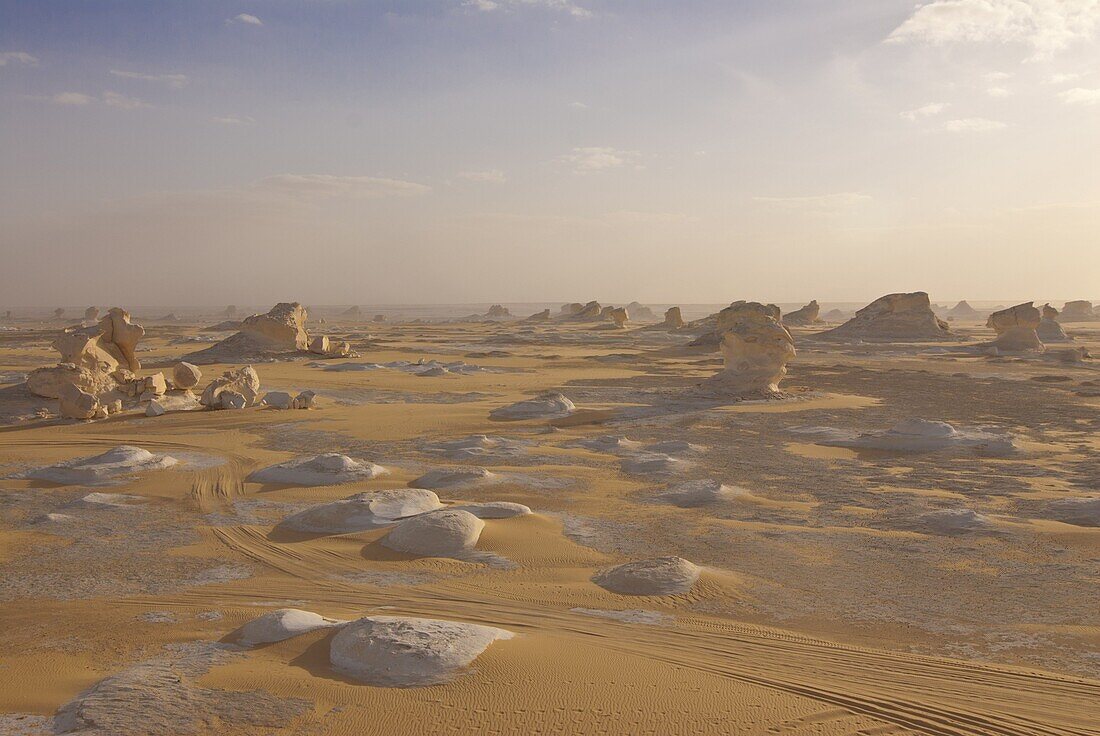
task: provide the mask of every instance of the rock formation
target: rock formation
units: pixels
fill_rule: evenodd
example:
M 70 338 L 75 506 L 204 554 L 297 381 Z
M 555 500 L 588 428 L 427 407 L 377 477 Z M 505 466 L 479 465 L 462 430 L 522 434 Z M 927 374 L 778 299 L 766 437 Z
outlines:
M 327 336 L 317 336 L 310 341 L 309 348 L 309 352 L 329 357 L 353 357 L 355 354 L 351 347 L 350 343 L 346 341 L 336 341 L 332 340 Z
M 578 303 L 568 303 L 561 306 L 559 312 L 559 316 L 564 317 L 571 317 L 575 316 L 585 308 L 585 305 Z
M 55 320 L 59 320 L 63 318 L 66 309 L 58 307 L 53 312 L 53 317 Z
M 65 418 L 80 419 L 93 419 L 102 408 L 98 398 L 93 394 L 84 391 L 72 384 L 62 384 L 59 390 L 59 415 Z M 105 410 L 102 416 L 106 416 Z
M 173 369 L 172 383 L 175 388 L 180 389 L 190 389 L 197 385 L 201 378 L 202 374 L 200 369 L 195 365 L 185 362 L 179 362 Z
M 398 524 L 382 539 L 381 544 L 390 549 L 414 556 L 445 557 L 452 556 L 474 549 L 485 525 L 483 521 L 469 512 L 455 509 L 443 509 L 405 519 Z
M 927 293 L 923 292 L 889 294 L 879 298 L 856 312 L 854 317 L 842 325 L 819 334 L 818 337 L 830 339 L 880 341 L 911 341 L 946 340 L 952 337 L 947 324 L 933 313 Z
M 99 342 L 102 348 L 116 357 L 120 364 L 132 371 L 140 371 L 141 365 L 135 354 L 137 344 L 145 334 L 144 328 L 139 325 L 131 323 L 129 314 L 124 310 L 118 307 L 112 307 L 107 314 L 99 323 L 101 334 Z
M 624 329 L 629 318 L 627 310 L 622 307 L 616 307 L 612 308 L 609 308 L 608 317 L 616 329 Z
M 485 316 L 492 319 L 510 318 L 512 315 L 508 309 L 499 304 L 492 304 Z
M 958 303 L 945 314 L 950 319 L 978 319 L 979 313 L 969 305 L 967 301 L 963 300 Z
M 99 311 L 98 307 L 90 306 L 85 311 L 84 316 L 84 320 L 88 322 L 93 322 L 97 320 L 99 315 Z
M 822 317 L 823 321 L 829 323 L 834 323 L 843 322 L 849 319 L 849 314 L 839 309 L 832 309 L 824 314 Z
M 317 456 L 298 458 L 255 471 L 246 478 L 249 482 L 312 486 L 320 486 L 335 485 L 372 479 L 388 472 L 384 467 L 368 462 L 361 462 L 347 456 L 336 453 L 327 453 Z
M 816 300 L 812 300 L 811 302 L 797 310 L 782 317 L 782 324 L 789 326 L 808 326 L 823 323 L 819 316 L 820 310 L 819 304 Z
M 1061 313 L 1061 322 L 1090 321 L 1100 319 L 1100 314 L 1097 314 L 1091 302 L 1083 300 L 1075 300 L 1066 302 Z
M 242 321 L 239 332 L 206 349 L 184 356 L 187 361 L 197 364 L 224 363 L 262 361 L 278 355 L 308 350 L 311 341 L 304 325 L 309 314 L 298 302 L 278 304 L 265 314 L 254 314 Z
M 270 612 L 250 621 L 235 632 L 233 638 L 239 645 L 249 647 L 282 641 L 317 629 L 337 627 L 346 623 L 345 621 L 326 618 L 312 612 L 298 609 L 286 608 Z
M 637 302 L 633 301 L 625 307 L 629 320 L 637 322 L 654 321 L 657 319 L 652 309 Z
M 565 417 L 573 413 L 577 409 L 572 401 L 559 392 L 546 392 L 535 398 L 521 401 L 492 410 L 489 415 L 491 419 L 509 421 L 532 419 L 549 419 Z
M 352 306 L 345 310 L 341 313 L 341 317 L 353 319 L 359 319 L 361 316 L 361 311 L 359 306 Z
M 396 524 L 399 520 L 439 510 L 444 508 L 437 495 L 428 489 L 391 489 L 363 492 L 341 500 L 315 505 L 288 517 L 279 524 L 280 528 L 307 533 L 326 534 L 345 534 L 381 528 Z
M 1032 302 L 1027 302 L 990 314 L 986 326 L 994 329 L 998 337 L 986 346 L 996 348 L 1000 351 L 1011 352 L 1042 352 L 1045 348 L 1036 333 L 1041 321 L 1041 315 L 1038 309 L 1034 307 Z
M 199 401 L 204 406 L 215 409 L 245 408 L 254 405 L 258 397 L 260 382 L 257 374 L 251 365 L 242 368 L 226 370 L 222 376 L 211 382 L 204 390 Z
M 237 313 L 237 305 L 228 305 L 221 315 L 230 318 L 235 317 Z
M 548 308 L 540 312 L 535 313 L 529 316 L 525 321 L 530 322 L 545 322 L 550 320 L 551 316 L 551 310 Z
M 786 374 L 786 363 L 796 355 L 793 338 L 779 320 L 779 309 L 773 305 L 740 301 L 719 312 L 715 331 L 719 338 L 725 365 L 724 370 L 707 381 L 707 386 L 726 394 L 738 396 L 775 395 L 779 393 L 778 384 Z
M 610 591 L 625 595 L 674 595 L 688 593 L 700 575 L 700 568 L 686 559 L 678 557 L 662 557 L 628 563 L 601 572 L 592 578 L 593 582 Z
M 1059 315 L 1058 310 L 1053 307 L 1049 303 L 1042 306 L 1042 317 L 1038 328 L 1036 332 L 1039 339 L 1044 343 L 1063 342 L 1067 342 L 1073 340 L 1066 333 L 1057 320 Z
M 681 310 L 679 306 L 673 306 L 665 311 L 663 326 L 672 330 L 679 330 L 685 325 L 681 314 Z

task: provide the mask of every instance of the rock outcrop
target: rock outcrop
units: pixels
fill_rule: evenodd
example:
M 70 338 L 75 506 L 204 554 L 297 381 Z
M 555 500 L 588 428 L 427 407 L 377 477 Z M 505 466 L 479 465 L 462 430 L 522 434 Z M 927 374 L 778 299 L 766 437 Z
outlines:
M 93 394 L 84 391 L 72 384 L 63 384 L 59 391 L 59 413 L 62 417 L 82 420 L 95 418 L 102 407 L 97 397 Z M 106 416 L 105 410 L 102 416 Z
M 99 342 L 100 347 L 117 358 L 120 364 L 132 371 L 137 371 L 141 369 L 141 365 L 135 354 L 136 348 L 141 338 L 146 334 L 142 326 L 131 323 L 129 313 L 118 307 L 112 307 L 107 314 L 99 323 L 101 332 Z
M 88 322 L 93 322 L 98 320 L 99 315 L 99 311 L 98 307 L 90 306 L 85 311 L 84 316 L 84 320 Z
M 915 341 L 946 340 L 952 337 L 946 322 L 938 318 L 932 311 L 928 294 L 923 292 L 889 294 L 879 298 L 856 312 L 854 317 L 839 327 L 820 333 L 817 337 L 829 339 L 879 341 Z
M 1083 300 L 1075 300 L 1066 302 L 1061 313 L 1061 322 L 1092 321 L 1100 319 L 1100 314 L 1097 314 L 1091 302 Z
M 258 375 L 251 365 L 242 368 L 226 370 L 221 377 L 208 384 L 201 395 L 200 402 L 203 406 L 215 409 L 233 409 L 249 407 L 256 403 L 260 386 Z
M 197 385 L 202 376 L 201 370 L 195 365 L 185 362 L 179 362 L 173 369 L 172 383 L 175 388 L 180 389 L 190 389 Z
M 985 347 L 993 347 L 1002 352 L 1041 352 L 1045 349 L 1036 332 L 1041 322 L 1041 313 L 1030 301 L 994 313 L 989 316 L 986 326 L 993 329 L 999 336 Z
M 508 309 L 499 304 L 492 304 L 485 316 L 491 319 L 500 319 L 513 317 Z
M 526 322 L 545 322 L 550 320 L 551 316 L 551 310 L 548 308 L 540 312 L 535 313 L 526 318 Z
M 680 306 L 673 306 L 665 311 L 663 327 L 673 330 L 678 330 L 684 327 L 684 322 L 682 316 Z
M 242 320 L 239 332 L 206 349 L 184 356 L 187 361 L 196 364 L 258 362 L 289 353 L 307 351 L 310 346 L 310 339 L 305 327 L 308 313 L 298 302 L 278 303 L 266 314 L 254 314 Z
M 652 309 L 637 302 L 633 301 L 625 307 L 629 320 L 637 322 L 649 322 L 656 321 L 657 318 Z
M 951 319 L 978 319 L 979 313 L 969 305 L 967 301 L 964 300 L 959 302 L 952 309 L 947 312 L 947 317 Z
M 789 326 L 809 326 L 822 323 L 820 316 L 820 307 L 816 299 L 812 301 L 799 309 L 782 316 L 782 324 Z
M 615 307 L 609 309 L 608 317 L 616 329 L 624 329 L 629 318 L 627 309 L 620 307 Z
M 1041 311 L 1042 317 L 1036 332 L 1039 339 L 1044 343 L 1063 342 L 1067 342 L 1073 340 L 1065 332 L 1058 320 L 1059 313 L 1057 309 L 1053 307 L 1048 303 L 1043 306 Z
M 743 396 L 779 394 L 778 384 L 786 374 L 786 363 L 796 355 L 793 338 L 779 320 L 779 309 L 773 305 L 742 301 L 735 303 L 719 312 L 715 331 L 719 338 L 725 365 L 724 370 L 706 382 L 707 387 L 728 395 Z
M 340 316 L 345 318 L 354 319 L 361 319 L 361 311 L 359 306 L 352 306 L 342 312 Z
M 310 341 L 309 348 L 309 352 L 328 357 L 353 357 L 355 354 L 349 342 L 332 340 L 327 336 L 317 336 Z

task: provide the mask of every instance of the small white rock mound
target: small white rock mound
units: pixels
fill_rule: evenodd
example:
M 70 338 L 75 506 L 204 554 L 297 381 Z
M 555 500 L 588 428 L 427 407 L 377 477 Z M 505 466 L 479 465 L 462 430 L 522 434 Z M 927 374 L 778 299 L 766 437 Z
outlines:
M 1050 504 L 1048 517 L 1061 522 L 1078 526 L 1093 527 L 1100 527 L 1100 497 L 1083 497 L 1079 498 L 1060 499 Z
M 409 487 L 435 489 L 469 487 L 489 483 L 497 480 L 497 476 L 483 467 L 457 467 L 430 471 L 409 483 Z
M 668 475 L 682 472 L 693 465 L 688 461 L 661 453 L 649 453 L 625 458 L 620 463 L 622 472 L 637 475 Z
M 547 392 L 535 398 L 518 402 L 513 404 L 495 409 L 490 412 L 490 419 L 505 420 L 548 419 L 565 417 L 573 413 L 576 409 L 574 403 L 560 392 Z
M 476 545 L 484 526 L 484 521 L 467 511 L 452 509 L 444 509 L 403 520 L 382 539 L 383 546 L 396 551 L 411 555 L 437 557 L 451 556 L 473 549 Z
M 443 505 L 435 493 L 424 489 L 389 489 L 377 491 L 360 493 L 345 499 L 312 507 L 288 517 L 279 525 L 283 528 L 308 533 L 333 534 L 353 533 L 393 525 L 402 519 L 442 509 Z
M 146 471 L 159 470 L 175 465 L 180 461 L 167 455 L 157 455 L 138 447 L 123 445 L 98 455 L 77 459 L 25 472 L 22 477 L 67 485 L 73 484 L 94 485 L 108 483 L 118 477 Z
M 662 501 L 681 508 L 696 508 L 746 495 L 747 491 L 734 487 L 728 486 L 717 481 L 709 479 L 701 479 L 677 484 L 658 494 L 657 498 Z
M 925 531 L 944 535 L 959 534 L 989 529 L 993 524 L 990 518 L 971 509 L 963 508 L 937 510 L 923 514 L 918 517 L 918 527 Z
M 532 510 L 528 506 L 518 503 L 502 501 L 493 501 L 491 502 L 469 503 L 450 507 L 451 509 L 465 511 L 481 519 L 499 519 L 512 518 L 531 514 Z
M 432 619 L 382 616 L 363 617 L 346 625 L 334 636 L 330 649 L 330 661 L 335 670 L 352 678 L 371 685 L 390 687 L 414 687 L 444 683 L 458 675 L 495 641 L 511 639 L 514 634 L 503 629 L 473 624 Z
M 1007 456 L 1015 453 L 1017 449 L 1011 436 L 976 430 L 961 431 L 946 422 L 910 418 L 902 420 L 886 431 L 864 433 L 854 437 L 843 432 L 826 428 L 810 428 L 805 432 L 823 437 L 819 444 L 851 448 L 900 452 L 929 452 L 958 447 L 972 448 L 982 453 L 993 456 Z
M 286 608 L 267 613 L 247 623 L 236 632 L 234 638 L 238 644 L 249 647 L 281 641 L 322 628 L 330 628 L 342 625 L 345 621 L 326 618 L 315 613 L 298 609 Z
M 253 472 L 247 479 L 252 482 L 312 486 L 335 485 L 364 480 L 369 480 L 387 472 L 385 468 L 368 462 L 360 462 L 347 456 L 336 453 L 327 453 L 315 456 L 294 459 Z
M 607 590 L 625 595 L 647 595 L 652 596 L 684 594 L 690 591 L 700 574 L 700 567 L 680 557 L 669 556 L 631 562 L 602 571 L 592 578 L 593 582 Z

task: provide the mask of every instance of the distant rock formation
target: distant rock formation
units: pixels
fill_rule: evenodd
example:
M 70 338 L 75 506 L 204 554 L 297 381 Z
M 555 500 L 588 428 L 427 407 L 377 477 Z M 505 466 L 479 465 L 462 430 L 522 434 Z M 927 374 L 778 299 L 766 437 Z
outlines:
M 558 314 L 562 317 L 571 317 L 576 315 L 582 311 L 585 305 L 578 303 L 568 303 L 561 306 Z
M 66 309 L 58 307 L 53 312 L 53 320 L 59 320 L 63 318 Z
M 808 326 L 822 323 L 822 321 L 819 316 L 820 311 L 820 307 L 816 299 L 812 301 L 799 309 L 783 316 L 782 319 L 783 324 L 789 326 Z
M 825 313 L 822 317 L 823 321 L 827 323 L 834 323 L 843 322 L 849 319 L 850 315 L 842 310 L 834 308 Z
M 354 319 L 359 319 L 361 316 L 361 311 L 359 306 L 352 306 L 345 310 L 341 313 L 341 317 L 349 318 Z
M 793 337 L 779 321 L 779 309 L 773 305 L 739 301 L 718 313 L 716 332 L 720 338 L 720 347 L 723 354 L 725 366 L 723 371 L 706 381 L 707 387 L 732 396 L 779 395 L 778 384 L 786 374 L 786 363 L 796 355 Z
M 309 350 L 310 339 L 305 327 L 308 313 L 298 302 L 278 303 L 267 314 L 255 314 L 248 317 L 241 323 L 239 332 L 208 348 L 183 356 L 187 361 L 196 364 L 258 362 L 283 354 Z
M 889 294 L 879 298 L 856 312 L 854 317 L 839 327 L 820 333 L 817 337 L 829 339 L 880 341 L 922 341 L 951 339 L 947 323 L 936 316 L 932 311 L 928 294 L 923 292 Z
M 84 316 L 84 320 L 90 322 L 98 321 L 99 311 L 98 307 L 90 306 L 85 311 Z
M 499 304 L 492 304 L 485 316 L 491 319 L 509 318 L 513 316 L 508 309 Z
M 1072 341 L 1072 338 L 1067 335 L 1058 321 L 1059 311 L 1048 303 L 1042 307 L 1042 318 L 1036 332 L 1038 337 L 1043 343 L 1064 342 Z
M 551 317 L 551 310 L 548 308 L 540 312 L 535 313 L 526 318 L 526 322 L 542 322 L 549 321 Z
M 1097 314 L 1091 302 L 1083 300 L 1065 302 L 1060 316 L 1061 322 L 1092 321 L 1100 319 L 1100 314 Z
M 947 312 L 947 317 L 951 319 L 978 319 L 979 313 L 969 305 L 967 301 L 962 300 Z
M 1045 349 L 1036 332 L 1041 320 L 1041 313 L 1030 301 L 990 314 L 986 326 L 994 329 L 999 337 L 985 346 L 992 347 L 1005 352 L 1041 352 Z
M 663 326 L 672 330 L 679 330 L 685 325 L 681 314 L 681 310 L 679 306 L 672 306 L 665 311 Z
M 372 322 L 377 323 L 382 323 L 386 321 L 386 316 L 383 314 L 375 314 L 372 318 Z
M 612 307 L 608 313 L 608 317 L 616 329 L 621 329 L 625 328 L 626 323 L 629 319 L 628 312 L 624 307 Z
M 309 352 L 328 357 L 352 357 L 356 355 L 352 349 L 350 342 L 344 341 L 332 340 L 327 336 L 317 336 L 312 339 L 309 346 Z
M 583 321 L 599 321 L 603 316 L 603 308 L 598 301 L 593 300 L 584 305 L 577 313 L 573 315 L 576 320 Z
M 656 321 L 657 318 L 652 309 L 635 301 L 631 301 L 625 308 L 630 321 L 637 322 Z
M 718 330 L 719 317 L 723 312 L 719 312 L 702 319 L 691 322 L 688 327 L 693 329 L 700 330 L 699 336 L 688 344 L 689 347 L 697 347 L 708 348 L 712 350 L 718 349 L 721 342 L 722 337 Z M 781 323 L 781 309 L 774 304 L 763 305 L 769 316 L 773 317 L 776 321 Z M 726 309 L 735 309 L 747 304 L 759 304 L 754 302 L 747 302 L 743 300 L 739 300 L 730 304 Z

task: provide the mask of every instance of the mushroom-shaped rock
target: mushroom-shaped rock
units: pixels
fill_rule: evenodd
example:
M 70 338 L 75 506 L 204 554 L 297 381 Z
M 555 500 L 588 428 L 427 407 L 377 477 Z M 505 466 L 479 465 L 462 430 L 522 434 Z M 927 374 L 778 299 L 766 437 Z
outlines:
M 676 330 L 680 329 L 685 325 L 682 316 L 680 306 L 672 306 L 665 311 L 663 326 L 667 328 Z
M 257 399 L 260 386 L 259 377 L 251 365 L 236 369 L 226 370 L 222 376 L 211 382 L 205 389 L 200 398 L 200 404 L 212 408 L 224 408 L 222 397 L 222 393 L 234 393 L 244 397 L 246 407 L 254 405 Z
M 293 608 L 286 608 L 267 613 L 247 623 L 236 632 L 234 638 L 238 644 L 249 647 L 282 641 L 314 630 L 339 626 L 347 622 L 339 620 L 326 618 L 312 612 Z
M 782 320 L 783 324 L 789 326 L 809 326 L 821 323 L 820 314 L 820 306 L 815 299 L 799 309 L 782 316 Z
M 335 485 L 374 478 L 386 472 L 383 467 L 367 462 L 361 462 L 337 453 L 328 453 L 315 456 L 294 459 L 253 472 L 247 479 L 252 482 L 310 486 Z
M 716 332 L 721 338 L 720 347 L 724 357 L 725 369 L 707 381 L 708 386 L 729 395 L 744 396 L 760 394 L 773 395 L 779 392 L 778 384 L 786 374 L 786 363 L 796 355 L 793 339 L 789 332 L 779 321 L 778 308 L 754 302 L 736 302 L 718 313 Z
M 571 414 L 577 409 L 572 401 L 559 392 L 547 392 L 535 398 L 518 402 L 513 404 L 495 409 L 490 412 L 490 418 L 500 420 L 515 420 L 561 418 Z
M 371 616 L 346 624 L 333 638 L 330 649 L 330 661 L 335 670 L 359 681 L 376 686 L 395 687 L 414 687 L 443 683 L 458 675 L 495 641 L 510 639 L 514 634 L 503 629 L 473 624 L 432 619 L 382 616 Z
M 180 389 L 190 389 L 197 385 L 202 376 L 201 370 L 196 366 L 190 363 L 184 362 L 180 362 L 173 367 L 172 383 L 175 388 Z
M 442 505 L 434 492 L 422 489 L 390 489 L 357 494 L 345 499 L 315 506 L 288 517 L 281 522 L 280 527 L 300 532 L 326 534 L 341 534 L 359 532 L 391 525 L 402 519 L 442 509 Z
M 995 347 L 1002 352 L 1041 352 L 1045 348 L 1036 333 L 1041 321 L 1041 313 L 1030 301 L 991 314 L 987 321 L 987 326 L 993 329 L 999 336 L 986 347 Z
M 452 556 L 474 548 L 484 527 L 484 522 L 476 516 L 466 511 L 451 509 L 444 509 L 403 520 L 383 538 L 382 543 L 387 548 L 410 555 L 439 557 Z
M 944 340 L 951 337 L 947 323 L 939 319 L 932 310 L 928 294 L 923 292 L 889 294 L 879 298 L 856 312 L 854 317 L 840 326 L 817 335 L 824 338 L 878 341 L 902 340 L 907 341 Z
M 59 413 L 61 417 L 76 419 L 92 419 L 100 407 L 100 402 L 96 396 L 84 391 L 72 384 L 63 384 L 59 390 Z
M 1039 325 L 1036 331 L 1037 336 L 1042 343 L 1067 342 L 1073 340 L 1065 332 L 1058 320 L 1059 312 L 1048 303 L 1043 306 L 1041 311 L 1042 317 Z
M 627 563 L 601 572 L 592 578 L 595 583 L 608 590 L 625 595 L 675 595 L 689 592 L 700 574 L 700 567 L 680 557 L 670 556 Z

